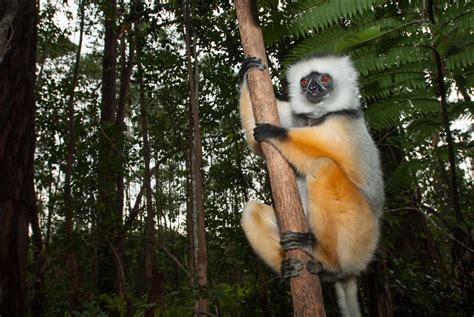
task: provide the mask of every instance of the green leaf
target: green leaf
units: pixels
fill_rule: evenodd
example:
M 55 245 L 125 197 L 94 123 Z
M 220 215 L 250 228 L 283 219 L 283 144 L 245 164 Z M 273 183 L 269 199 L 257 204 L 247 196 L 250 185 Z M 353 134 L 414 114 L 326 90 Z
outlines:
M 386 33 L 387 32 L 381 32 L 380 26 L 374 26 L 364 29 L 354 34 L 345 37 L 335 45 L 335 52 L 344 52 L 348 50 L 353 48 L 358 47 Z

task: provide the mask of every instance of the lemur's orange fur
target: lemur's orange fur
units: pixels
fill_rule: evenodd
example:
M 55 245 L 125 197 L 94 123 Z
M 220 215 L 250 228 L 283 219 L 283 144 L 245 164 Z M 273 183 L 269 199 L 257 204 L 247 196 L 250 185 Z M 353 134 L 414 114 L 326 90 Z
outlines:
M 372 213 L 365 198 L 355 184 L 361 180 L 354 162 L 358 155 L 351 141 L 350 128 L 350 119 L 339 117 L 314 127 L 291 128 L 286 139 L 271 139 L 270 141 L 295 168 L 306 178 L 308 192 L 307 221 L 317 241 L 314 250 L 316 259 L 321 262 L 325 270 L 337 272 L 342 268 L 354 266 L 354 259 L 361 259 L 356 267 L 364 266 L 372 256 L 377 240 L 378 224 L 374 221 Z M 279 272 L 284 255 L 279 244 L 279 232 L 276 226 L 269 226 L 269 218 L 274 217 L 271 207 L 251 201 L 246 207 L 245 213 L 252 216 L 243 218 L 243 226 L 253 247 L 275 271 Z M 253 115 L 251 103 L 243 102 L 247 93 L 243 92 L 241 102 L 241 115 L 249 144 L 254 150 L 259 151 L 259 144 L 253 137 L 252 117 L 244 117 Z

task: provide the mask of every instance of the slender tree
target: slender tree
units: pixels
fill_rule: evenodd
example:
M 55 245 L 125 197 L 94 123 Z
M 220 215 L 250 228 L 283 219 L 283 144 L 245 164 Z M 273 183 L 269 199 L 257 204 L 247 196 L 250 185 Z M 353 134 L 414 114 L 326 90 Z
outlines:
M 197 229 L 193 231 L 195 249 L 194 264 L 197 277 L 197 284 L 199 289 L 196 307 L 196 314 L 205 316 L 208 314 L 209 304 L 207 294 L 207 268 L 208 264 L 207 255 L 207 247 L 205 229 L 204 204 L 203 195 L 203 182 L 201 169 L 202 165 L 202 149 L 201 134 L 199 122 L 198 97 L 198 90 L 197 86 L 198 80 L 197 63 L 195 41 L 193 43 L 191 37 L 192 29 L 189 0 L 183 0 L 184 29 L 187 63 L 187 71 L 189 86 L 189 103 L 190 107 L 192 132 L 191 156 L 191 186 L 192 208 L 195 212 L 196 217 L 193 217 L 193 227 Z
M 113 165 L 118 154 L 114 143 L 114 125 L 116 106 L 116 69 L 117 47 L 116 21 L 117 17 L 116 0 L 102 2 L 102 6 L 104 13 L 104 48 L 102 62 L 102 100 L 100 120 L 99 135 L 98 180 L 97 225 L 98 234 L 97 238 L 98 242 L 97 263 L 97 286 L 100 293 L 108 293 L 113 292 L 114 288 L 116 269 L 113 265 L 115 262 L 114 254 L 112 249 L 115 235 L 114 230 L 118 222 L 116 197 L 117 193 L 116 178 L 116 168 L 118 167 Z
M 143 81 L 143 70 L 141 58 L 140 61 L 138 73 L 139 95 L 143 149 L 144 171 L 144 182 L 146 202 L 145 237 L 145 258 L 144 273 L 148 288 L 147 303 L 150 307 L 145 312 L 145 317 L 153 317 L 158 304 L 160 309 L 160 316 L 164 315 L 164 281 L 162 273 L 158 269 L 156 263 L 156 249 L 157 245 L 155 223 L 155 212 L 153 208 L 153 194 L 151 181 L 152 171 L 150 168 L 151 154 L 151 150 L 149 142 L 147 104 L 145 96 L 145 87 Z M 137 53 L 141 56 L 141 48 L 140 46 Z
M 75 59 L 69 95 L 67 114 L 68 128 L 67 148 L 65 174 L 64 187 L 64 204 L 66 212 L 65 223 L 67 246 L 68 287 L 68 296 L 69 306 L 71 310 L 75 310 L 80 306 L 79 292 L 80 290 L 79 277 L 73 238 L 73 225 L 74 203 L 71 191 L 71 182 L 73 170 L 76 135 L 74 102 L 75 96 L 75 91 L 78 81 L 79 76 L 81 52 L 83 39 L 84 27 L 84 1 L 81 1 L 79 8 L 80 23 L 79 38 Z
M 262 150 L 266 159 L 275 205 L 276 213 L 281 231 L 308 232 L 309 230 L 305 220 L 294 174 L 289 165 L 279 153 L 270 145 L 263 143 Z M 303 270 L 302 275 L 290 279 L 295 316 L 325 316 L 321 287 L 317 276 Z M 262 32 L 259 26 L 255 1 L 247 0 L 236 0 L 237 17 L 239 22 L 239 28 L 245 55 L 260 57 L 268 66 L 263 39 Z M 279 125 L 276 102 L 268 70 L 261 72 L 250 72 L 248 78 L 252 101 L 257 122 L 266 122 Z M 311 258 L 302 250 L 296 249 L 287 251 L 287 256 L 296 258 L 305 263 Z

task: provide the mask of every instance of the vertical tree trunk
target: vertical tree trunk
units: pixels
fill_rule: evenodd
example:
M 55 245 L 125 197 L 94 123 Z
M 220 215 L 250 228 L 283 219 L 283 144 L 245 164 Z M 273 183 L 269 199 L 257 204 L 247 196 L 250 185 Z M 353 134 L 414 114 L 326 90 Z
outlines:
M 46 248 L 48 248 L 50 243 L 51 232 L 52 222 L 52 217 L 54 206 L 53 192 L 52 187 L 53 189 L 53 184 L 51 181 L 48 185 L 48 194 L 47 192 L 48 201 L 47 208 L 48 212 L 46 224 L 46 231 L 45 244 Z M 50 161 L 48 164 L 48 170 L 51 175 L 52 173 L 52 165 Z
M 112 133 L 113 146 L 116 153 L 114 162 L 116 167 L 115 173 L 116 191 L 116 208 L 117 220 L 115 224 L 116 228 L 111 229 L 114 231 L 120 232 L 113 243 L 116 248 L 116 264 L 115 283 L 118 293 L 125 301 L 127 305 L 127 310 L 126 315 L 129 316 L 132 314 L 132 303 L 127 294 L 125 278 L 124 273 L 118 274 L 123 271 L 122 255 L 125 237 L 127 230 L 120 230 L 126 228 L 122 225 L 122 221 L 124 206 L 124 196 L 125 190 L 124 179 L 125 159 L 124 150 L 124 131 L 126 130 L 125 121 L 125 116 L 131 77 L 135 61 L 135 42 L 134 33 L 131 31 L 128 37 L 122 36 L 121 55 L 121 70 L 119 94 L 114 126 Z M 135 9 L 135 5 L 132 5 L 131 11 Z M 128 57 L 126 52 L 128 46 Z
M 24 0 L 11 0 L 2 2 L 0 10 L 0 176 L 0 316 L 25 316 L 27 251 L 28 243 L 28 226 L 32 218 L 37 213 L 33 180 L 34 124 L 35 103 L 34 96 L 35 74 L 36 22 L 35 2 Z
M 195 267 L 195 254 L 196 256 L 195 247 L 195 224 L 194 217 L 195 213 L 194 202 L 194 192 L 192 188 L 193 182 L 190 177 L 187 181 L 187 185 L 186 188 L 187 192 L 186 211 L 187 209 L 186 218 L 186 231 L 188 239 L 188 251 L 189 261 L 188 259 L 190 274 L 190 286 L 194 289 L 195 285 L 195 281 L 194 277 L 196 276 Z M 185 154 L 187 155 L 186 162 L 186 170 L 191 171 L 191 152 L 193 140 L 193 135 L 191 127 L 192 123 L 192 119 L 190 115 L 189 120 L 189 151 Z
M 43 251 L 43 247 L 42 234 L 39 222 L 38 212 L 32 214 L 31 224 L 32 232 L 32 244 L 34 263 L 34 270 L 32 275 L 33 283 L 32 281 L 31 310 L 31 316 L 36 317 L 43 316 L 43 304 L 45 300 L 44 283 L 44 275 L 45 257 Z
M 113 293 L 116 287 L 121 294 L 119 266 L 120 255 L 115 248 L 117 236 L 117 229 L 121 221 L 121 212 L 118 208 L 117 172 L 119 165 L 117 159 L 119 155 L 116 142 L 116 126 L 114 125 L 116 108 L 116 70 L 117 46 L 116 23 L 117 15 L 116 0 L 101 2 L 104 13 L 104 48 L 102 64 L 102 103 L 100 120 L 98 164 L 98 173 L 97 230 L 97 274 L 97 286 L 99 293 Z
M 197 93 L 198 75 L 196 71 L 197 65 L 193 68 L 193 54 L 194 56 L 194 63 L 197 63 L 195 49 L 191 42 L 191 32 L 192 28 L 191 21 L 189 0 L 183 0 L 184 30 L 187 60 L 187 68 L 189 83 L 190 111 L 192 115 L 193 142 L 191 152 L 191 185 L 193 201 L 193 209 L 197 211 L 195 222 L 193 222 L 197 228 L 197 235 L 194 236 L 195 242 L 197 238 L 197 253 L 195 270 L 197 277 L 197 283 L 199 288 L 198 297 L 196 305 L 196 314 L 199 316 L 207 316 L 209 309 L 209 304 L 207 294 L 207 267 L 208 263 L 207 256 L 207 248 L 205 230 L 205 223 L 203 193 L 203 181 L 201 172 L 202 160 L 202 148 L 199 121 L 198 98 Z
M 65 173 L 64 196 L 64 204 L 66 212 L 65 223 L 67 246 L 68 291 L 68 300 L 70 310 L 75 310 L 80 306 L 79 292 L 80 290 L 77 264 L 73 238 L 73 225 L 74 203 L 71 191 L 71 181 L 73 169 L 76 133 L 75 129 L 74 106 L 75 90 L 78 80 L 80 66 L 81 48 L 83 39 L 84 23 L 84 1 L 80 2 L 80 26 L 79 41 L 76 53 L 70 89 L 67 113 L 68 113 L 68 128 L 67 149 Z
M 293 171 L 289 165 L 271 145 L 263 143 L 262 150 L 265 156 L 271 184 L 276 213 L 281 231 L 309 232 L 304 215 Z M 302 275 L 290 279 L 294 311 L 295 316 L 325 316 L 321 287 L 318 276 L 303 270 Z M 236 8 L 239 28 L 245 55 L 258 57 L 268 64 L 261 30 L 259 26 L 255 1 L 249 0 L 236 0 Z M 263 72 L 252 72 L 248 74 L 249 87 L 253 104 L 255 117 L 257 122 L 265 122 L 279 125 L 279 121 L 273 89 L 268 69 Z M 287 256 L 296 258 L 305 264 L 311 258 L 303 250 L 295 249 L 287 252 Z
M 154 264 L 155 266 L 155 247 L 156 245 L 154 215 L 151 187 L 150 162 L 150 151 L 148 139 L 148 134 L 146 113 L 144 95 L 142 79 L 140 77 L 140 102 L 143 145 L 144 167 L 144 178 L 146 202 L 146 212 L 145 235 L 145 268 L 144 266 L 145 277 L 148 281 L 151 280 Z
M 157 305 L 160 309 L 160 316 L 164 315 L 164 277 L 158 269 L 156 265 L 156 254 L 155 250 L 157 245 L 156 241 L 155 218 L 155 213 L 153 209 L 153 205 L 151 181 L 151 175 L 150 162 L 151 158 L 148 134 L 147 109 L 146 104 L 143 77 L 143 71 L 141 62 L 140 60 L 139 69 L 138 80 L 140 92 L 139 94 L 141 117 L 144 164 L 144 181 L 146 201 L 146 211 L 145 238 L 145 262 L 144 271 L 148 289 L 147 304 L 152 305 L 145 312 L 146 317 L 154 317 Z M 141 56 L 141 49 L 139 48 L 138 54 Z

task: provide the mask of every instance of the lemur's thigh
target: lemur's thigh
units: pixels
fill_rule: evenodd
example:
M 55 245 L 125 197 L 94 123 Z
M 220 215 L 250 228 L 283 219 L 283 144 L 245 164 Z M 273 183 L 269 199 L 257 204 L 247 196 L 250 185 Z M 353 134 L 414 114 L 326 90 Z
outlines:
M 241 222 L 245 233 L 251 245 L 255 251 L 271 268 L 277 272 L 280 272 L 281 262 L 284 258 L 284 253 L 280 245 L 280 235 L 276 217 L 272 207 L 256 201 L 249 201 L 245 206 Z
M 337 194 L 337 187 L 343 182 L 345 177 L 341 174 L 340 169 L 333 160 L 326 158 L 319 158 L 312 166 L 312 170 L 306 178 L 308 193 L 308 211 L 307 218 L 308 224 L 311 230 L 315 235 L 317 243 L 315 244 L 314 253 L 317 259 L 322 263 L 324 270 L 331 272 L 336 272 L 339 268 L 339 258 L 337 253 L 338 239 L 338 231 L 339 227 L 338 214 L 345 211 L 341 209 L 343 203 L 339 200 L 343 198 Z
M 308 192 L 308 223 L 311 229 L 315 234 L 317 242 L 314 253 L 325 269 L 334 273 L 342 269 L 345 273 L 349 269 L 356 271 L 364 268 L 372 253 L 377 237 L 377 227 L 374 221 L 367 202 L 360 190 L 354 185 L 335 161 L 325 158 L 320 158 L 313 166 L 312 173 L 307 176 Z

